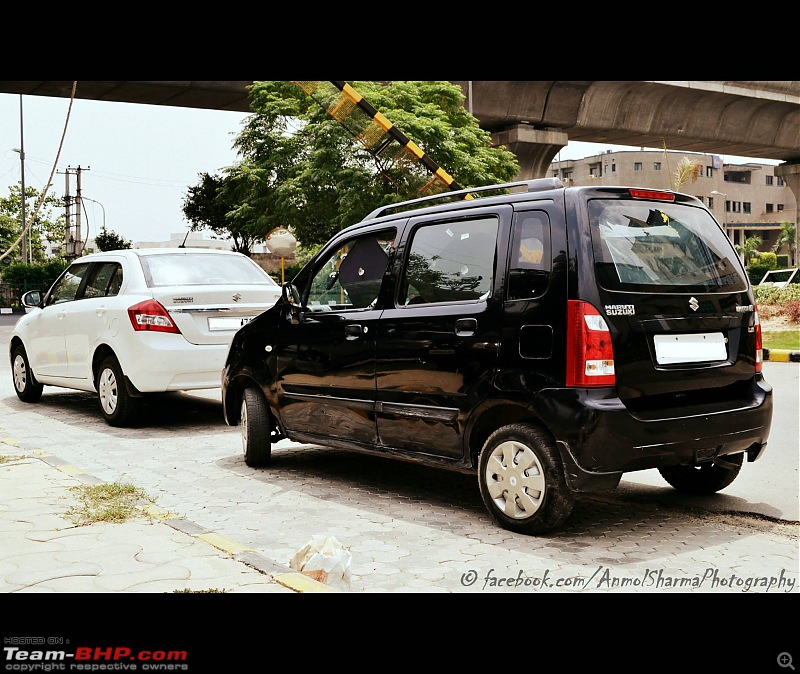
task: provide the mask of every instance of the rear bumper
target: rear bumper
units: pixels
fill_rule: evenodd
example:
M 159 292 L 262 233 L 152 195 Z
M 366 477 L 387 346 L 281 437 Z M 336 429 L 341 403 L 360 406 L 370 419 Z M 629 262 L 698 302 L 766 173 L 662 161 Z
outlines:
M 559 446 L 570 486 L 577 491 L 594 491 L 617 487 L 623 473 L 675 465 L 697 465 L 718 456 L 747 452 L 749 462 L 758 459 L 762 454 L 769 435 L 772 419 L 772 388 L 762 379 L 753 379 L 749 399 L 713 412 L 694 413 L 689 410 L 662 410 L 657 418 L 642 419 L 632 415 L 611 389 L 548 389 L 540 393 L 534 403 L 538 416 L 547 422 Z
M 154 333 L 147 333 L 141 338 L 137 335 L 131 339 L 139 341 L 132 348 L 119 350 L 118 355 L 122 369 L 130 382 L 139 392 L 160 392 L 212 388 L 219 388 L 221 384 L 221 374 L 227 352 L 227 344 L 209 345 L 199 345 L 191 344 L 181 335 Z

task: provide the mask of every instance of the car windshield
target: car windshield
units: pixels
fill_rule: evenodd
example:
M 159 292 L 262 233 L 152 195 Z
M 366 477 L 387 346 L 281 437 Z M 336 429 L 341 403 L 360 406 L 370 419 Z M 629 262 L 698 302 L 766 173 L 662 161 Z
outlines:
M 708 212 L 703 209 L 682 204 L 654 204 L 650 202 L 599 199 L 588 202 L 597 276 L 602 286 L 611 290 L 650 292 L 656 289 L 662 292 L 729 292 L 746 290 L 747 282 L 730 241 Z
M 278 285 L 269 275 L 250 258 L 230 255 L 196 254 L 166 254 L 160 255 L 144 256 L 140 258 L 147 282 L 149 287 L 179 285 L 232 285 L 251 284 Z

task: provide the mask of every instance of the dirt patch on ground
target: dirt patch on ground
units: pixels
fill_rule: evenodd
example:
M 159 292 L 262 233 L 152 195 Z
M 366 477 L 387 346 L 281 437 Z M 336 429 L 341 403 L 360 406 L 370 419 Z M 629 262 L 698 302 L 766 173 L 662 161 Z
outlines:
M 759 307 L 759 316 L 762 328 L 762 331 L 775 330 L 800 330 L 800 324 L 796 321 L 791 321 L 789 317 L 781 313 L 779 308 L 768 306 L 763 307 Z

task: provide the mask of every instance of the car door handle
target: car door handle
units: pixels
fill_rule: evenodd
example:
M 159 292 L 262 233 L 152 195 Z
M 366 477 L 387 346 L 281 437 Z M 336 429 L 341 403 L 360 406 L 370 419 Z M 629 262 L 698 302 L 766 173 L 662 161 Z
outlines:
M 458 336 L 473 336 L 477 330 L 478 325 L 477 323 L 477 319 L 473 318 L 461 318 L 456 320 L 455 325 L 455 334 Z
M 351 340 L 360 338 L 363 334 L 367 332 L 367 328 L 364 328 L 359 324 L 346 325 L 344 330 L 346 339 Z

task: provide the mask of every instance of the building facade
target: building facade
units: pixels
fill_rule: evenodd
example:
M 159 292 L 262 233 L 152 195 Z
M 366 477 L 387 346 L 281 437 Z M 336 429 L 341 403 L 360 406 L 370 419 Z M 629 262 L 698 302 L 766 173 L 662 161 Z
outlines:
M 652 150 L 628 151 L 610 151 L 576 160 L 557 160 L 551 163 L 551 175 L 559 178 L 567 185 L 622 185 L 661 189 L 672 189 L 695 196 L 703 202 L 722 225 L 735 245 L 741 245 L 747 237 L 758 237 L 763 241 L 758 249 L 764 252 L 773 250 L 785 223 L 796 224 L 796 200 L 791 190 L 780 177 L 774 174 L 775 166 L 757 163 L 735 164 L 724 164 L 720 155 Z M 684 158 L 699 165 L 699 171 L 680 186 L 675 188 L 676 171 Z M 780 251 L 792 255 L 788 248 Z

